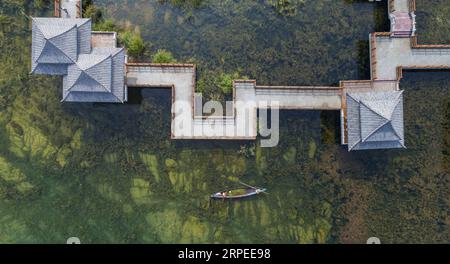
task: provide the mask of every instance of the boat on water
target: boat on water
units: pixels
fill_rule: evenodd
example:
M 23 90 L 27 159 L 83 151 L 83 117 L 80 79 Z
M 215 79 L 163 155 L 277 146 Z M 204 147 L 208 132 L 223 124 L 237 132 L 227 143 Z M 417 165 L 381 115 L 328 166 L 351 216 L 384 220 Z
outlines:
M 265 188 L 253 187 L 246 187 L 244 188 L 240 188 L 223 191 L 212 194 L 211 197 L 213 199 L 240 199 L 249 197 L 267 192 Z

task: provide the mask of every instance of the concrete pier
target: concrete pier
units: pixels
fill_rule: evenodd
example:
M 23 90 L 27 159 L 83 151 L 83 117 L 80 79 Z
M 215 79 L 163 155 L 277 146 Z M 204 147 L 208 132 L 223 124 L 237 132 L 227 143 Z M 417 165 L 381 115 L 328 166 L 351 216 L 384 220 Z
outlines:
M 371 35 L 372 39 L 375 36 L 376 48 L 371 50 L 375 53 L 376 64 L 372 66 L 376 67 L 376 75 L 371 77 L 374 80 L 397 80 L 397 67 L 424 69 L 435 69 L 450 68 L 450 48 L 444 48 L 434 47 L 422 48 L 412 47 L 412 38 L 395 38 L 383 36 Z
M 137 87 L 170 88 L 173 96 L 171 138 L 176 139 L 255 139 L 257 120 L 256 109 L 261 108 L 277 107 L 283 109 L 341 110 L 340 87 L 306 87 L 284 86 L 257 86 L 256 81 L 250 80 L 234 81 L 233 96 L 231 115 L 209 116 L 204 115 L 200 105 L 195 104 L 195 66 L 187 64 L 174 65 L 168 64 L 135 64 L 129 63 L 127 67 L 127 84 L 128 88 Z

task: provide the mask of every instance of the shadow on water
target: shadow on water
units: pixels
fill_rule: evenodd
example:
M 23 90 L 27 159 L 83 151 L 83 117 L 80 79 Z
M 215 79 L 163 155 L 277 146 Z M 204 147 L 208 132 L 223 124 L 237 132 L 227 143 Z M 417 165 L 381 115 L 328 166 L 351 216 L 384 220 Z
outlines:
M 186 148 L 200 150 L 216 149 L 233 150 L 237 150 L 241 146 L 253 143 L 255 141 L 247 140 L 173 140 L 172 142 L 177 149 L 181 149 Z
M 321 143 L 324 144 L 339 144 L 341 143 L 340 118 L 340 111 L 321 111 L 320 117 L 321 121 Z
M 141 104 L 143 99 L 142 93 L 142 89 L 128 88 L 128 99 L 127 104 Z
M 369 80 L 371 76 L 370 75 L 370 64 L 369 41 L 367 40 L 361 40 L 357 42 L 357 48 L 359 60 L 358 69 L 358 80 Z

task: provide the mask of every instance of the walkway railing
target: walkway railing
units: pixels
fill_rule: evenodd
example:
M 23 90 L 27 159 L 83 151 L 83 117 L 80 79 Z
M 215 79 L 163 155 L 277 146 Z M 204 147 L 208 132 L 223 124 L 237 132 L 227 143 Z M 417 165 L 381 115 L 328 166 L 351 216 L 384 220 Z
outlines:
M 377 66 L 376 47 L 376 34 L 372 32 L 370 40 L 371 56 L 371 75 L 373 80 L 377 79 L 377 72 L 376 70 Z
M 321 96 L 340 95 L 340 87 L 316 86 L 256 86 L 255 94 L 264 95 L 288 95 L 305 94 Z
M 377 42 L 377 37 L 389 37 L 391 36 L 391 32 L 373 32 L 375 33 L 371 33 L 370 42 L 371 54 L 371 58 L 370 63 L 371 61 L 371 72 L 372 80 L 376 80 L 378 78 L 377 73 L 377 45 L 376 40 Z
M 416 12 L 416 1 L 414 0 L 409 0 L 409 11 L 412 12 Z
M 55 0 L 54 3 L 54 13 L 55 17 L 61 17 L 61 7 L 60 0 Z
M 414 49 L 450 49 L 450 45 L 446 44 L 418 44 L 418 39 L 417 34 L 411 38 L 411 47 Z
M 77 18 L 82 18 L 82 13 L 81 0 L 78 0 L 76 4 L 77 12 Z

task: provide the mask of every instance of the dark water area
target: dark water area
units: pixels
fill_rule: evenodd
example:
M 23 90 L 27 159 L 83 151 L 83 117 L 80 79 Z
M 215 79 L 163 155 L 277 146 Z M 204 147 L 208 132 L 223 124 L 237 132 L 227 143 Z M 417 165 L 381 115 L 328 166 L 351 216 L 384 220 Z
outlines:
M 0 54 L 0 222 L 0 243 L 64 243 L 68 237 L 77 236 L 84 243 L 363 243 L 368 237 L 377 236 L 384 243 L 449 243 L 448 194 L 450 171 L 450 71 L 406 71 L 400 86 L 405 92 L 405 126 L 406 150 L 380 150 L 348 153 L 345 147 L 339 145 L 339 111 L 280 111 L 280 144 L 273 148 L 261 148 L 259 142 L 189 141 L 171 141 L 169 137 L 171 93 L 169 89 L 130 89 L 128 104 L 61 104 L 61 79 L 29 75 L 30 41 L 29 21 L 24 15 L 50 15 L 51 7 L 29 5 L 23 1 L 6 0 L 0 3 L 0 47 L 6 51 Z M 262 84 L 303 85 L 336 85 L 340 79 L 368 79 L 368 37 L 370 32 L 388 30 L 386 3 L 369 3 L 365 1 L 331 1 L 293 0 L 289 11 L 280 11 L 268 1 L 204 1 L 200 8 L 178 7 L 153 1 L 116 1 L 102 0 L 93 2 L 108 9 L 105 15 L 139 31 L 154 51 L 161 48 L 171 51 L 180 62 L 195 62 L 199 67 L 199 76 L 206 70 L 231 72 L 238 71 Z M 418 0 L 418 22 L 423 41 L 449 41 L 450 31 L 446 1 L 437 1 L 434 5 Z M 239 185 L 239 181 L 268 188 L 268 194 L 241 201 L 209 201 L 211 193 Z M 444 17 L 443 23 L 432 23 L 434 17 Z
M 385 4 L 360 1 L 291 1 L 296 14 L 291 16 L 281 16 L 273 6 L 265 0 L 253 1 L 205 1 L 201 8 L 196 9 L 174 8 L 169 4 L 160 4 L 156 1 L 141 1 L 96 1 L 108 8 L 108 15 L 122 21 L 124 25 L 137 25 L 146 41 L 150 42 L 154 49 L 163 48 L 172 52 L 180 61 L 193 60 L 199 64 L 200 68 L 220 68 L 229 72 L 238 70 L 244 75 L 257 80 L 260 84 L 305 85 L 328 85 L 335 84 L 344 79 L 368 79 L 368 38 L 370 32 L 389 30 Z

